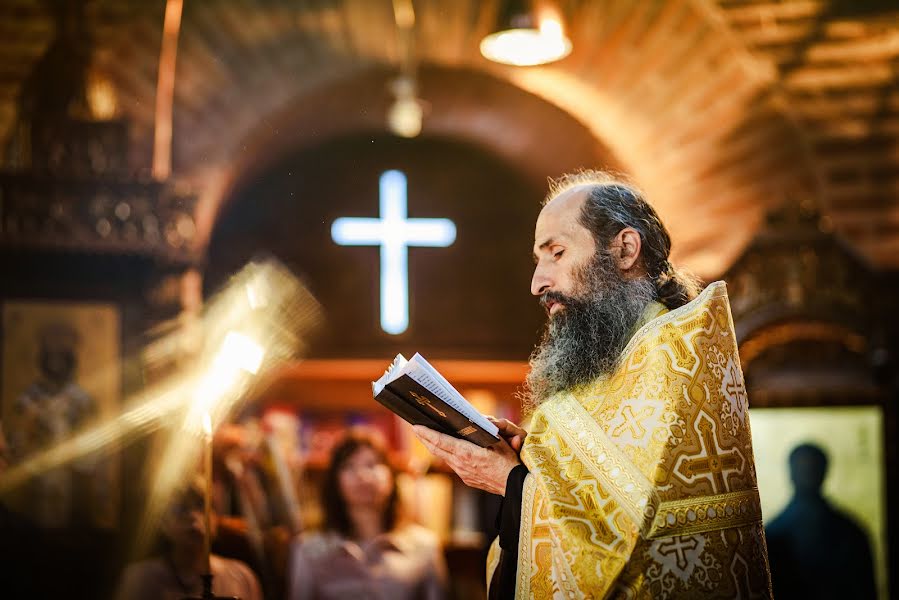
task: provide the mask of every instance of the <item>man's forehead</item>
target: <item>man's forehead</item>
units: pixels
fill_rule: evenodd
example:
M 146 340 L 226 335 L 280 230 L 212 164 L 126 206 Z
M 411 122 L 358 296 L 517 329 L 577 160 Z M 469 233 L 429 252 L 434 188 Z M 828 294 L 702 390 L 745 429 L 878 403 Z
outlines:
M 573 186 L 562 191 L 552 198 L 544 207 L 544 211 L 548 210 L 553 211 L 562 211 L 571 210 L 574 208 L 579 208 L 585 199 L 589 190 L 592 186 L 588 184 L 581 184 Z
M 581 225 L 578 218 L 586 196 L 586 190 L 584 186 L 577 186 L 559 194 L 544 206 L 538 218 L 535 230 L 535 247 L 539 247 L 550 241 L 572 236 Z

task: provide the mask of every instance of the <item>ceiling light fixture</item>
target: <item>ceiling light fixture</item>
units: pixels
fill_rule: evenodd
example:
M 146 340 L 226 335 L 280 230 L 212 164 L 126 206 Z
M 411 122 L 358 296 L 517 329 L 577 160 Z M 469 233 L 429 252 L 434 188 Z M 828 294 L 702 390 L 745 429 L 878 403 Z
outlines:
M 481 55 L 492 61 L 513 66 L 534 66 L 554 62 L 567 56 L 572 50 L 572 43 L 564 33 L 561 17 L 545 11 L 538 15 L 531 2 L 527 0 L 505 0 L 501 4 L 495 29 L 480 42 Z
M 395 135 L 412 139 L 421 133 L 424 113 L 424 104 L 418 96 L 417 72 L 417 62 L 415 52 L 415 13 L 411 0 L 393 0 L 393 5 L 397 36 L 399 63 L 399 75 L 389 84 L 393 100 L 388 109 L 386 117 L 388 129 Z
M 388 128 L 395 135 L 408 138 L 413 138 L 419 135 L 422 129 L 423 111 L 422 101 L 417 97 L 417 86 L 415 80 L 411 77 L 400 75 L 391 84 L 391 90 L 395 99 L 388 110 L 387 119 Z

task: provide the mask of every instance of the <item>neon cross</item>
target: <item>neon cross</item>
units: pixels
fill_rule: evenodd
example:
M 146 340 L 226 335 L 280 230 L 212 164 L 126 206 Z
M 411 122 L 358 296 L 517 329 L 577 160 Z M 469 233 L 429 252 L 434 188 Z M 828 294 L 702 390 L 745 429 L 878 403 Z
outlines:
M 400 334 L 408 328 L 408 247 L 447 247 L 455 241 L 456 229 L 452 220 L 442 218 L 426 219 L 421 218 L 407 219 L 407 187 L 405 174 L 397 170 L 389 170 L 382 174 L 379 181 L 380 195 L 380 218 L 339 218 L 334 221 L 331 228 L 332 239 L 339 245 L 367 246 L 380 245 L 380 321 L 382 329 L 389 334 Z

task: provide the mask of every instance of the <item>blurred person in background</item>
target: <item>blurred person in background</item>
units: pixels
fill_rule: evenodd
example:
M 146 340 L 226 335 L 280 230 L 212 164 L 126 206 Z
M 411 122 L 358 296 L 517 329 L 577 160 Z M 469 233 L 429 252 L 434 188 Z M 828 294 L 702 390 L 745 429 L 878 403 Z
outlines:
M 396 473 L 391 466 L 382 440 L 371 432 L 353 428 L 333 449 L 322 487 L 322 508 L 324 512 L 324 532 L 300 535 L 292 547 L 288 575 L 288 600 L 379 598 L 395 600 L 436 599 L 445 597 L 446 570 L 441 547 L 435 535 L 424 528 L 401 519 Z
M 205 533 L 203 483 L 201 479 L 194 479 L 182 490 L 178 491 L 162 518 L 160 529 L 163 545 L 162 555 L 138 562 L 127 567 L 120 582 L 116 600 L 181 600 L 187 597 L 200 597 L 202 593 L 202 575 L 206 573 L 204 542 Z M 218 596 L 235 596 L 243 600 L 262 600 L 262 595 L 259 581 L 251 569 L 243 562 L 212 554 L 210 560 L 213 582 L 213 593 Z M 212 525 L 214 534 L 215 519 L 213 514 Z
M 792 450 L 789 457 L 790 476 L 794 487 L 794 495 L 784 510 L 767 525 L 766 531 L 773 588 L 777 598 L 811 598 L 824 599 L 837 598 L 872 599 L 877 597 L 871 549 L 867 534 L 848 514 L 836 508 L 824 498 L 822 490 L 828 467 L 828 457 L 821 448 L 813 444 L 801 444 Z
M 300 505 L 297 494 L 302 471 L 294 449 L 295 439 L 284 442 L 278 430 L 270 425 L 271 419 L 248 417 L 239 424 L 225 424 L 215 433 L 216 455 L 221 460 L 215 464 L 214 472 L 220 474 L 214 498 L 218 515 L 218 532 L 214 548 L 224 555 L 243 560 L 260 576 L 266 598 L 284 598 L 289 547 L 294 537 L 300 532 Z M 285 428 L 294 433 L 298 427 L 296 416 L 290 416 Z

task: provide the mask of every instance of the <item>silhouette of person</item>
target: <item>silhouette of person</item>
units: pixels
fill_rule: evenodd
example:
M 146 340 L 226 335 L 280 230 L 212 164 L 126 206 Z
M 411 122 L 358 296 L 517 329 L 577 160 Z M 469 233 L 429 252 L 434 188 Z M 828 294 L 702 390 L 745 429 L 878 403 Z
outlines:
M 823 497 L 821 489 L 827 472 L 828 458 L 821 448 L 812 444 L 801 444 L 792 450 L 789 459 L 790 474 L 794 489 L 794 496 L 786 507 L 766 528 L 766 534 L 774 595 L 778 599 L 801 598 L 829 599 L 833 598 L 876 599 L 876 591 L 871 548 L 866 533 L 846 514 L 836 509 Z

